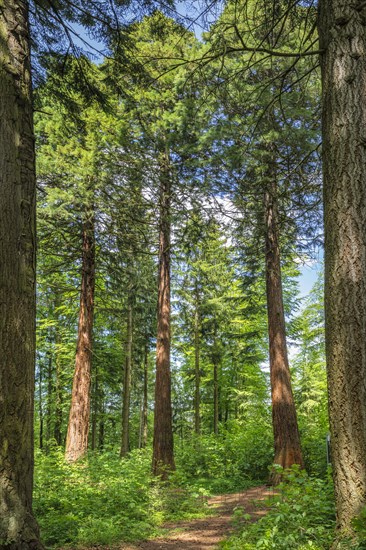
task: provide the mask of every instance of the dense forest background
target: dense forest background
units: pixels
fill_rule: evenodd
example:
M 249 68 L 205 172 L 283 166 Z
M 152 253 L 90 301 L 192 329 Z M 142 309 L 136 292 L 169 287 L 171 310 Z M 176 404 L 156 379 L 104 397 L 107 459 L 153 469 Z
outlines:
M 139 12 L 123 4 L 99 11 L 67 3 L 67 7 L 30 3 L 30 18 L 34 60 L 33 89 L 37 187 L 36 355 L 33 434 L 35 447 L 34 513 L 46 546 L 106 545 L 153 536 L 164 520 L 206 514 L 205 497 L 269 482 L 280 486 L 280 499 L 256 525 L 238 513 L 238 532 L 226 542 L 224 548 L 365 548 L 363 470 L 355 466 L 359 443 L 355 435 L 350 448 L 343 440 L 343 425 L 362 432 L 362 407 L 353 394 L 357 378 L 350 377 L 346 412 L 339 420 L 335 411 L 343 410 L 344 373 L 328 367 L 333 450 L 330 454 L 323 275 L 324 217 L 329 228 L 337 200 L 324 215 L 321 119 L 322 94 L 317 4 L 310 2 L 265 2 L 236 0 L 212 5 L 143 3 Z M 347 314 L 338 314 L 327 335 L 328 357 L 334 360 Z M 303 265 L 315 265 L 318 279 L 307 297 L 300 294 L 299 279 Z M 346 244 L 337 247 L 326 234 L 326 248 L 347 257 Z M 4 548 L 17 548 L 4 519 Z M 335 311 L 338 294 L 330 292 L 326 311 Z M 336 497 L 334 501 L 331 460 L 335 469 Z M 330 174 L 330 159 L 325 162 L 325 177 Z M 351 313 L 339 299 L 339 311 Z M 323 118 L 326 82 L 323 73 Z M 328 286 L 337 270 L 328 271 Z M 348 297 L 350 286 L 338 286 Z M 8 518 L 10 506 L 4 504 L 4 518 Z

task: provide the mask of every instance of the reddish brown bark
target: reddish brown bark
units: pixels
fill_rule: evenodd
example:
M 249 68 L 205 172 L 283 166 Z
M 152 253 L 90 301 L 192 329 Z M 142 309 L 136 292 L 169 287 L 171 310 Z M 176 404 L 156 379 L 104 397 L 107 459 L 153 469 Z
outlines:
M 77 345 L 70 412 L 68 425 L 65 456 L 68 461 L 76 461 L 86 453 L 88 446 L 90 407 L 91 368 L 92 362 L 92 335 L 94 315 L 95 265 L 94 209 L 88 209 L 83 223 L 82 240 L 82 266 L 81 287 Z
M 286 468 L 291 467 L 294 463 L 304 467 L 300 442 L 295 405 L 292 391 L 286 341 L 286 334 L 281 275 L 279 236 L 276 201 L 277 195 L 275 176 L 273 175 L 264 196 L 265 220 L 266 287 L 267 299 L 269 346 L 272 407 L 272 416 L 274 439 L 274 463 Z
M 170 354 L 170 314 L 171 310 L 170 297 L 170 234 L 171 230 L 170 213 L 170 175 L 168 153 L 161 157 L 160 186 L 160 213 L 159 246 L 158 291 L 158 302 L 157 319 L 158 323 L 157 336 L 156 373 L 153 448 L 153 474 L 161 475 L 163 479 L 167 478 L 170 471 L 175 469 L 173 445 L 171 391 Z

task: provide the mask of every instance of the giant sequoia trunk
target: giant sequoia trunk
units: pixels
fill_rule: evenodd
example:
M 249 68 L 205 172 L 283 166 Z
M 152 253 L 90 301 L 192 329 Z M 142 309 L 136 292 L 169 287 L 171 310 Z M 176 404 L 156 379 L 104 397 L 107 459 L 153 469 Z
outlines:
M 366 264 L 366 107 L 365 99 L 366 81 L 366 7 L 364 2 L 347 3 L 342 0 L 321 0 L 320 5 L 319 28 L 321 47 L 325 52 L 322 56 L 323 114 L 323 157 L 325 236 L 325 298 L 326 344 L 332 453 L 338 525 L 340 529 L 350 529 L 350 519 L 366 504 Z
M 153 473 L 167 479 L 170 470 L 175 470 L 173 447 L 171 392 L 170 355 L 170 238 L 171 227 L 170 216 L 170 174 L 168 154 L 161 156 L 160 173 L 160 198 L 159 258 L 158 277 L 158 304 L 157 319 L 158 323 L 157 338 L 156 375 L 153 448 Z
M 276 199 L 277 193 L 275 177 L 273 173 L 264 196 L 265 222 L 266 285 L 269 341 L 270 370 L 272 405 L 272 416 L 274 439 L 274 463 L 286 468 L 290 467 L 294 464 L 298 464 L 303 468 L 303 462 L 295 406 L 292 392 L 287 350 L 282 288 L 278 225 Z
M 33 416 L 35 349 L 35 175 L 31 88 L 29 36 L 27 2 L 1 0 L 0 5 L 0 548 L 19 549 L 40 548 L 38 529 L 32 514 L 33 445 Z
M 83 223 L 82 238 L 82 271 L 77 346 L 70 412 L 68 425 L 65 456 L 68 461 L 76 461 L 86 453 L 88 446 L 90 407 L 91 370 L 92 358 L 92 335 L 94 315 L 95 264 L 94 208 L 89 208 L 86 213 Z
M 133 323 L 132 306 L 131 303 L 128 304 L 127 321 L 126 356 L 124 374 L 123 394 L 122 415 L 122 438 L 120 456 L 126 456 L 129 451 L 129 418 L 130 404 L 131 382 L 132 351 L 133 337 Z

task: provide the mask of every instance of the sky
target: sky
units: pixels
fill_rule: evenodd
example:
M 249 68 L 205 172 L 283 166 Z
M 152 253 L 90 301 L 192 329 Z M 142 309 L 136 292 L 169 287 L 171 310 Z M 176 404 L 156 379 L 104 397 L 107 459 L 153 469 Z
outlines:
M 322 267 L 320 262 L 316 262 L 311 264 L 302 266 L 300 270 L 301 274 L 299 280 L 299 285 L 300 293 L 301 297 L 305 297 L 309 294 L 317 279 L 319 274 L 321 271 Z

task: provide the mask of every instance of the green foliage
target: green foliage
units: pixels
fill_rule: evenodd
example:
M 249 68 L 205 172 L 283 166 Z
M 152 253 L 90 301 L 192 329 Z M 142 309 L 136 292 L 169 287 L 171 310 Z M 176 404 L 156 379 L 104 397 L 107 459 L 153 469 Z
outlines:
M 231 429 L 226 430 L 219 436 L 210 435 L 192 438 L 182 446 L 176 448 L 176 461 L 178 470 L 187 484 L 197 488 L 205 488 L 214 494 L 226 492 L 233 492 L 252 485 L 259 480 L 266 480 L 268 476 L 268 467 L 273 457 L 271 426 L 263 421 L 257 424 L 249 424 L 245 427 L 241 422 L 232 423 Z
M 326 436 L 329 430 L 327 403 L 327 384 L 325 356 L 324 312 L 323 297 L 323 281 L 322 272 L 320 271 L 318 279 L 306 300 L 304 309 L 296 320 L 298 344 L 299 350 L 292 363 L 293 369 L 294 394 L 297 407 L 298 419 L 301 436 L 302 447 L 307 471 L 313 475 L 323 477 L 326 473 Z
M 353 520 L 352 525 L 357 537 L 357 541 L 354 546 L 359 550 L 366 550 L 366 507 L 364 507 L 359 515 Z
M 223 544 L 224 550 L 243 550 L 264 549 L 287 550 L 292 549 L 303 550 L 308 549 L 319 550 L 329 548 L 333 540 L 335 523 L 335 513 L 332 486 L 329 478 L 325 480 L 308 477 L 306 473 L 295 467 L 283 473 L 283 481 L 278 487 L 278 495 L 265 516 L 255 523 L 246 520 L 243 531 L 239 534 L 234 536 Z
M 60 450 L 56 449 L 48 455 L 38 452 L 36 457 L 34 509 L 42 531 L 42 536 L 46 545 L 58 547 L 69 544 L 77 545 L 110 544 L 123 540 L 133 540 L 152 536 L 158 532 L 158 527 L 164 520 L 188 517 L 204 513 L 204 501 L 195 494 L 172 483 L 168 486 L 152 478 L 150 452 L 133 451 L 128 459 L 120 459 L 116 453 L 90 454 L 87 460 L 73 465 L 66 463 Z

